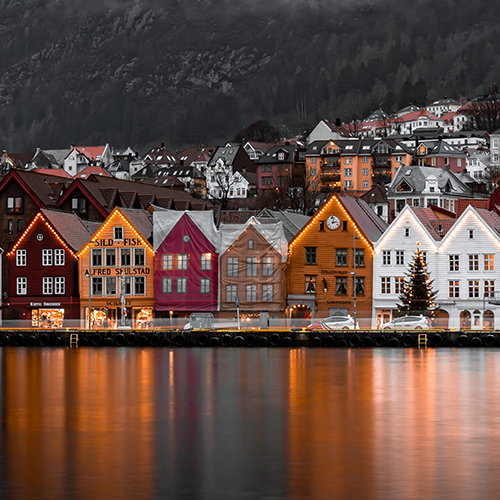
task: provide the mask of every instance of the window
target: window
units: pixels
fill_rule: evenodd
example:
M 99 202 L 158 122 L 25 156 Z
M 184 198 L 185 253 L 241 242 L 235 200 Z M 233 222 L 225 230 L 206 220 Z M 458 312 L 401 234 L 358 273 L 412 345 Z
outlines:
M 272 302 L 273 300 L 273 285 L 263 285 L 262 290 L 262 301 L 265 302 Z
M 347 180 L 345 181 L 344 182 L 344 187 L 349 188 L 353 186 L 353 185 L 351 180 Z
M 369 175 L 369 171 L 368 168 L 363 168 L 362 170 L 362 174 L 363 176 L 367 176 Z
M 364 286 L 365 286 L 364 282 L 365 278 L 363 277 L 356 277 L 356 290 L 355 288 L 356 295 L 364 295 Z
M 145 249 L 143 248 L 135 248 L 134 251 L 134 266 L 137 267 L 144 267 L 145 265 Z
M 65 263 L 65 250 L 63 249 L 55 249 L 54 252 L 54 265 L 57 266 L 63 266 Z
M 396 265 L 404 265 L 404 251 L 400 250 L 396 250 L 395 255 L 396 253 Z
M 116 249 L 105 249 L 105 258 L 106 266 L 109 267 L 116 267 Z
M 420 199 L 413 199 L 412 202 L 414 207 L 420 207 Z
M 352 163 L 352 157 L 345 157 L 344 160 L 344 164 L 347 165 L 353 164 Z
M 336 277 L 336 294 L 339 295 L 346 295 L 347 293 L 347 277 Z
M 391 251 L 389 250 L 384 250 L 382 253 L 382 264 L 385 265 L 390 265 L 391 263 Z
M 325 225 L 325 221 L 319 221 L 319 229 L 320 231 L 324 231 Z
M 121 267 L 130 267 L 131 265 L 131 249 L 127 248 L 124 248 L 120 249 L 120 263 Z
M 317 158 L 315 157 L 311 157 L 310 159 L 310 163 L 312 164 L 316 164 L 317 160 Z
M 477 254 L 472 254 L 470 255 L 469 256 L 469 271 L 478 271 L 479 269 L 479 255 Z
M 256 302 L 257 300 L 257 285 L 247 285 L 246 288 L 246 301 L 249 302 Z
M 27 251 L 24 249 L 20 250 L 16 250 L 16 266 L 26 266 L 27 264 Z
M 114 240 L 123 240 L 123 227 L 122 227 L 117 226 L 113 228 Z
M 187 292 L 187 278 L 185 277 L 180 277 L 176 279 L 176 290 L 178 294 L 186 294 Z
M 495 289 L 494 284 L 495 283 L 494 280 L 485 280 L 484 283 L 484 297 L 486 298 L 491 297 L 494 295 L 493 293 Z
M 399 294 L 403 293 L 404 287 L 404 277 L 395 277 L 394 289 L 394 293 L 399 295 Z
M 169 294 L 173 293 L 172 282 L 173 281 L 172 277 L 163 277 L 162 280 L 162 293 L 165 294 Z
M 21 213 L 22 211 L 22 197 L 8 197 L 7 200 L 7 213 Z
M 134 277 L 134 295 L 145 295 L 146 277 L 142 276 L 140 277 Z
M 51 277 L 43 277 L 42 280 L 42 292 L 44 295 L 48 295 L 53 294 L 53 278 Z
M 473 229 L 469 229 L 469 239 L 473 239 L 474 237 L 474 231 Z
M 422 259 L 425 265 L 426 263 L 427 265 L 427 251 L 421 251 Z
M 17 222 L 17 230 L 18 232 L 22 232 L 23 228 L 23 221 L 22 219 L 18 219 Z
M 253 240 L 249 240 L 248 243 L 248 249 L 250 249 L 250 250 L 254 248 Z
M 362 159 L 362 163 L 367 163 L 369 162 L 369 158 L 366 156 L 365 155 Z M 368 173 L 365 174 L 364 172 L 363 175 L 368 175 Z M 369 170 L 367 169 L 362 169 L 367 171 Z
M 211 285 L 211 279 L 209 278 L 200 278 L 200 294 L 208 294 L 210 293 Z
M 336 249 L 336 266 L 347 266 L 347 249 Z
M 265 257 L 263 258 L 262 259 L 262 275 L 265 276 L 273 276 L 274 272 L 274 257 Z
M 449 271 L 459 271 L 460 266 L 459 263 L 459 255 L 449 255 Z
M 237 277 L 239 273 L 238 266 L 238 258 L 232 257 L 234 258 L 228 258 L 227 276 Z
M 162 269 L 165 270 L 172 270 L 173 268 L 173 254 L 162 254 Z
M 26 295 L 27 293 L 27 277 L 17 277 L 16 281 L 16 285 L 17 295 Z
M 404 236 L 406 237 L 410 237 L 410 229 L 411 228 L 407 227 L 405 228 L 404 229 Z
M 278 159 L 279 161 L 283 161 L 285 158 L 285 154 L 283 152 L 279 152 L 278 155 Z
M 355 252 L 355 264 L 357 267 L 361 267 L 365 266 L 364 255 L 364 249 L 356 249 Z
M 86 213 L 86 207 L 87 203 L 86 202 L 86 198 L 79 198 L 75 197 L 71 199 L 71 209 L 73 213 Z
M 14 220 L 10 219 L 8 221 L 8 235 L 12 235 L 13 233 L 13 221 Z
M 126 278 L 122 278 L 121 284 L 122 282 L 123 291 L 124 295 L 131 295 L 132 291 L 132 278 L 130 277 L 124 277 Z
M 57 294 L 63 295 L 65 292 L 65 277 L 55 277 L 54 280 L 54 293 Z
M 315 169 L 311 169 L 311 176 L 316 176 L 317 174 L 317 169 L 313 168 Z
M 316 276 L 314 275 L 306 275 L 305 278 L 305 293 L 315 293 L 316 291 Z
M 246 275 L 249 276 L 256 276 L 258 275 L 257 266 L 257 258 L 255 257 L 249 257 L 246 259 L 247 263 L 247 270 Z
M 53 262 L 53 253 L 52 249 L 43 249 L 42 252 L 42 265 L 45 266 L 52 266 Z
M 391 278 L 389 277 L 381 277 L 381 293 L 384 294 L 390 294 L 391 292 Z
M 177 269 L 180 270 L 187 270 L 188 268 L 188 254 L 177 254 Z
M 459 298 L 459 281 L 457 280 L 450 280 L 449 283 L 449 298 Z
M 352 177 L 352 168 L 344 168 L 344 177 Z
M 364 188 L 368 188 L 369 186 L 369 181 L 364 180 L 363 182 L 362 180 L 362 187 Z
M 105 292 L 107 296 L 116 296 L 117 294 L 117 278 L 115 277 L 106 277 L 105 281 L 105 285 L 106 289 Z
M 236 285 L 226 286 L 226 301 L 229 302 L 235 302 L 237 295 L 237 287 Z
M 91 261 L 92 267 L 102 267 L 102 249 L 92 249 L 91 252 Z
M 205 271 L 210 271 L 212 268 L 212 254 L 210 253 L 205 253 L 200 255 L 200 270 Z
M 484 270 L 488 270 L 490 271 L 494 270 L 494 254 L 484 254 Z
M 305 247 L 305 264 L 314 265 L 316 264 L 316 247 Z
M 469 286 L 469 298 L 478 298 L 479 296 L 479 281 L 477 280 L 469 280 L 468 284 Z
M 93 277 L 92 280 L 92 296 L 102 296 L 103 294 L 103 279 L 100 277 Z

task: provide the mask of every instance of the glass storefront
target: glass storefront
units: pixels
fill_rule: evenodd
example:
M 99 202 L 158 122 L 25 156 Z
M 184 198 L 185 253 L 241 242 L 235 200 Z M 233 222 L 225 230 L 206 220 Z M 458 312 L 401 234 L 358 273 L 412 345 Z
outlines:
M 122 317 L 120 308 L 96 308 L 92 307 L 91 314 L 91 328 L 106 328 L 115 329 L 121 325 L 129 326 L 140 329 L 146 329 L 154 326 L 153 313 L 153 307 L 126 308 L 127 314 Z M 88 313 L 88 308 L 85 309 Z
M 44 328 L 62 328 L 64 321 L 65 309 L 61 308 L 47 308 L 41 309 L 33 309 L 31 313 L 31 326 L 35 327 Z

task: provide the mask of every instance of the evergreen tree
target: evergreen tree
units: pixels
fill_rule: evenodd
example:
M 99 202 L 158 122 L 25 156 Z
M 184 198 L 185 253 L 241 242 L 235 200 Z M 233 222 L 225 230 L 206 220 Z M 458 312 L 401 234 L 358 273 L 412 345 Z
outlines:
M 409 267 L 409 272 L 405 274 L 406 278 L 403 291 L 399 297 L 401 304 L 397 304 L 399 315 L 419 314 L 424 314 L 432 317 L 434 314 L 435 306 L 434 299 L 437 293 L 432 290 L 433 281 L 430 280 L 419 244 L 417 242 L 417 250 Z

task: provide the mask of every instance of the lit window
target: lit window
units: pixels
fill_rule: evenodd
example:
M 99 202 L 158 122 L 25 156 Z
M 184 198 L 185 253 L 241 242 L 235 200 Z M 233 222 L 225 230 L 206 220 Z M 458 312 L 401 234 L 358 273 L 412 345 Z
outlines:
M 449 281 L 449 297 L 452 298 L 459 298 L 459 281 L 457 280 L 452 280 L 454 281 Z
M 459 261 L 459 255 L 449 255 L 449 271 L 459 271 L 460 266 Z
M 315 293 L 316 291 L 316 276 L 312 275 L 306 275 L 305 278 L 305 293 Z
M 8 197 L 7 200 L 7 213 L 21 213 L 22 211 L 22 197 Z
M 493 293 L 495 289 L 494 282 L 495 284 L 494 280 L 485 280 L 484 283 L 484 294 L 485 298 L 492 297 L 493 297 L 494 294 Z
M 51 277 L 43 277 L 42 280 L 42 293 L 45 295 L 53 294 L 53 278 Z
M 65 294 L 65 277 L 55 277 L 54 280 L 54 293 L 57 294 L 61 294 L 61 295 Z
M 494 254 L 484 254 L 484 270 L 488 270 L 490 271 L 494 270 Z
M 177 269 L 180 270 L 187 270 L 188 268 L 188 254 L 178 254 L 177 257 Z
M 395 277 L 394 289 L 394 293 L 399 295 L 399 294 L 403 293 L 404 287 L 404 277 Z
M 200 261 L 200 270 L 209 271 L 212 269 L 212 254 L 210 253 L 203 253 L 205 254 L 201 254 Z
M 352 168 L 344 168 L 344 177 L 352 177 Z
M 477 280 L 469 280 L 469 298 L 478 298 L 479 296 L 479 281 Z

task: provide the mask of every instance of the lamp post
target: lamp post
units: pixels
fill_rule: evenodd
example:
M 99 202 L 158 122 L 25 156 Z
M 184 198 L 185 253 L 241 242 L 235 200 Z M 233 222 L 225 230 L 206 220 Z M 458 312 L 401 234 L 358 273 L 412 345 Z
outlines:
M 171 310 L 169 311 L 170 315 L 170 325 L 172 328 L 172 319 L 173 311 Z
M 89 280 L 89 290 L 88 292 L 89 296 L 88 317 L 88 325 L 89 331 L 91 328 L 91 305 L 92 287 L 91 266 L 92 253 L 91 250 L 91 244 L 96 242 L 93 240 L 89 239 L 89 264 L 88 269 L 85 273 L 85 276 L 88 276 Z
M 354 325 L 355 329 L 357 325 L 357 313 L 356 292 L 356 238 L 357 240 L 355 228 L 353 226 L 353 307 Z

